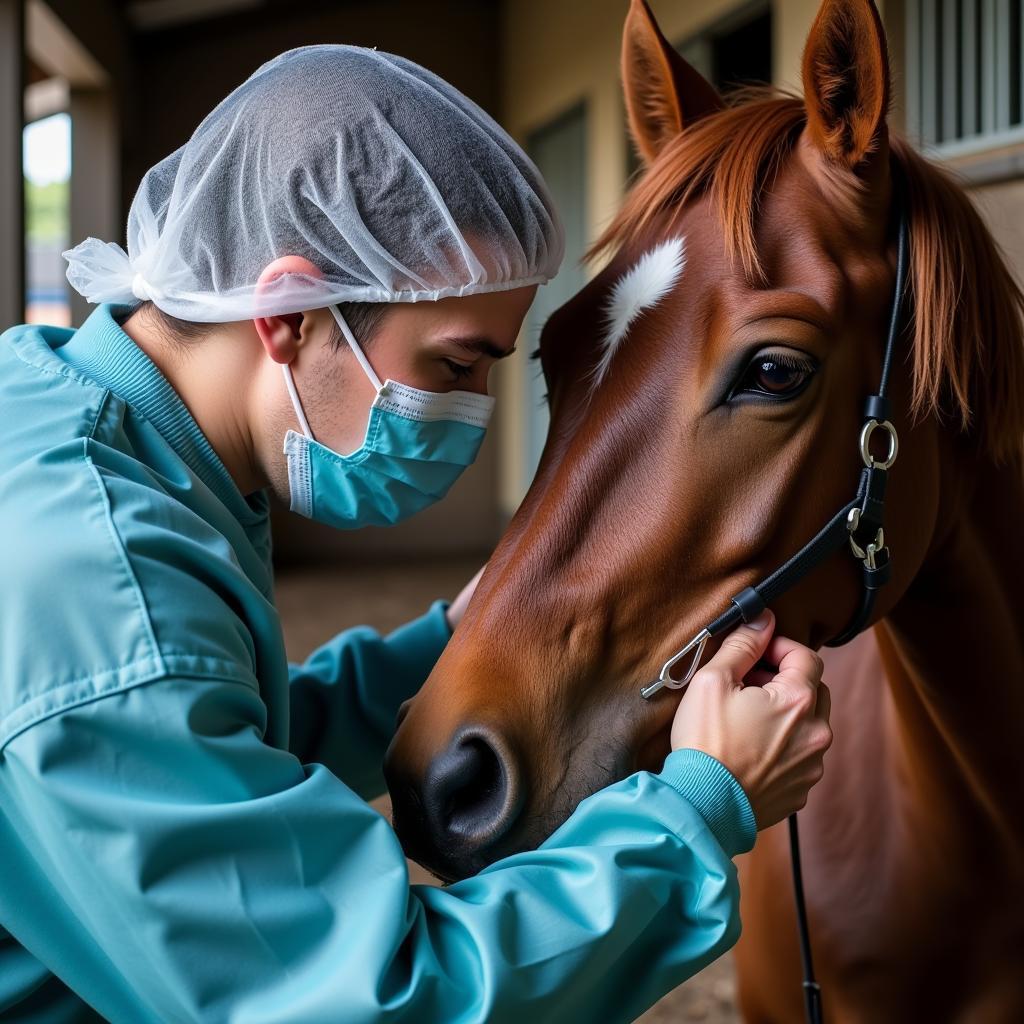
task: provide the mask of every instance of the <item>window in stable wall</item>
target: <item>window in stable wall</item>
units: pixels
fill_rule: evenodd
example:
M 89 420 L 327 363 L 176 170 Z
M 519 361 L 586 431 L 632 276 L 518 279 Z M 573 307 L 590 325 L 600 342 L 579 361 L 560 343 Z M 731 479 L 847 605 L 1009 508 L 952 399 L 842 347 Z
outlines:
M 526 328 L 527 349 L 530 355 L 536 350 L 544 323 L 552 313 L 582 288 L 586 280 L 581 262 L 586 248 L 586 107 L 581 104 L 530 135 L 527 141 L 527 151 L 545 178 L 564 223 L 566 234 L 565 257 L 558 276 L 539 290 L 527 319 Z M 545 384 L 539 359 L 521 359 L 520 365 L 526 375 L 524 421 L 525 439 L 520 494 L 524 494 L 536 470 L 546 438 L 549 421 Z
M 921 143 L 948 155 L 1024 139 L 1024 80 L 1022 0 L 905 0 L 907 117 L 909 133 Z
M 69 202 L 71 123 L 67 113 L 58 113 L 27 124 L 23 130 L 23 165 L 25 204 L 26 289 L 25 304 L 25 322 L 70 326 L 70 308 L 64 261 L 60 253 L 68 247 L 70 211 Z

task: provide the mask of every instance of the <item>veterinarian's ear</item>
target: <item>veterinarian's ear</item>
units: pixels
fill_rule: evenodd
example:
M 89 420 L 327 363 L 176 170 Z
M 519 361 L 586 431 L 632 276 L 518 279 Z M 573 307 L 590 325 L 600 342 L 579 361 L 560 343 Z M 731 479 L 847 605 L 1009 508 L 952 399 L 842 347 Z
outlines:
M 722 107 L 722 100 L 713 86 L 679 55 L 663 36 L 645 0 L 632 0 L 624 28 L 621 65 L 624 92 L 630 131 L 641 158 L 649 165 L 668 141 L 700 118 Z
M 890 99 L 889 64 L 884 30 L 873 0 L 824 0 L 808 36 L 803 57 L 803 79 L 808 136 L 829 162 L 855 171 L 860 177 L 871 178 L 876 167 L 888 168 L 888 138 L 886 120 Z

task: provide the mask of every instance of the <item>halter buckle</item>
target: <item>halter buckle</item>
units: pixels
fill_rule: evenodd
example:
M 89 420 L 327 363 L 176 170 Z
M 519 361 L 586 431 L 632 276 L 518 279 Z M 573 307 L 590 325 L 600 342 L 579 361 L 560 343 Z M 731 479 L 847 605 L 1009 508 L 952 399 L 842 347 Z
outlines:
M 874 540 L 864 548 L 856 541 L 856 533 L 860 526 L 861 512 L 860 508 L 852 508 L 848 514 L 847 525 L 851 550 L 854 556 L 863 563 L 866 568 L 873 571 L 877 569 L 877 556 L 887 552 L 885 545 L 883 527 L 878 527 Z

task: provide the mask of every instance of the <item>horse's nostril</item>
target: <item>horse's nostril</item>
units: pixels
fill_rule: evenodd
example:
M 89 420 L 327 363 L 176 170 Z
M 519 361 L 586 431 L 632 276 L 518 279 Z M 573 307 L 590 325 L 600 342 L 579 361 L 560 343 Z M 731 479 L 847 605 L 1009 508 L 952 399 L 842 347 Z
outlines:
M 526 797 L 517 761 L 503 736 L 477 724 L 460 730 L 446 748 L 434 756 L 422 776 L 407 769 L 399 742 L 393 742 L 385 761 L 385 771 L 391 796 L 394 826 L 407 855 L 448 882 L 472 874 L 504 853 Z
M 504 776 L 496 754 L 481 738 L 475 737 L 462 740 L 446 760 L 443 771 L 435 783 L 435 807 L 449 831 L 461 834 L 474 831 L 494 818 L 500 812 L 503 801 Z
M 508 830 L 519 812 L 519 790 L 511 757 L 494 739 L 478 731 L 459 736 L 446 751 L 433 761 L 423 786 L 423 808 L 435 836 L 472 842 L 476 845 L 490 844 L 498 839 Z

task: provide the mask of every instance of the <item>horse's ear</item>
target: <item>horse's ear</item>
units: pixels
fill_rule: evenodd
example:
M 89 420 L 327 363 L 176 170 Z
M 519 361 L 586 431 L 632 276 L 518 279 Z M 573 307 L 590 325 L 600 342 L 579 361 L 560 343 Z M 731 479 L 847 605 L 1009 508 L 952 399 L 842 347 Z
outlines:
M 808 131 L 812 142 L 832 161 L 853 170 L 875 151 L 887 149 L 886 119 L 890 100 L 889 62 L 883 26 L 873 0 L 823 0 L 805 45 L 802 72 Z
M 624 28 L 621 64 L 626 106 L 631 133 L 640 155 L 649 164 L 668 141 L 698 119 L 722 107 L 722 101 L 717 92 L 664 38 L 645 0 L 632 0 Z

